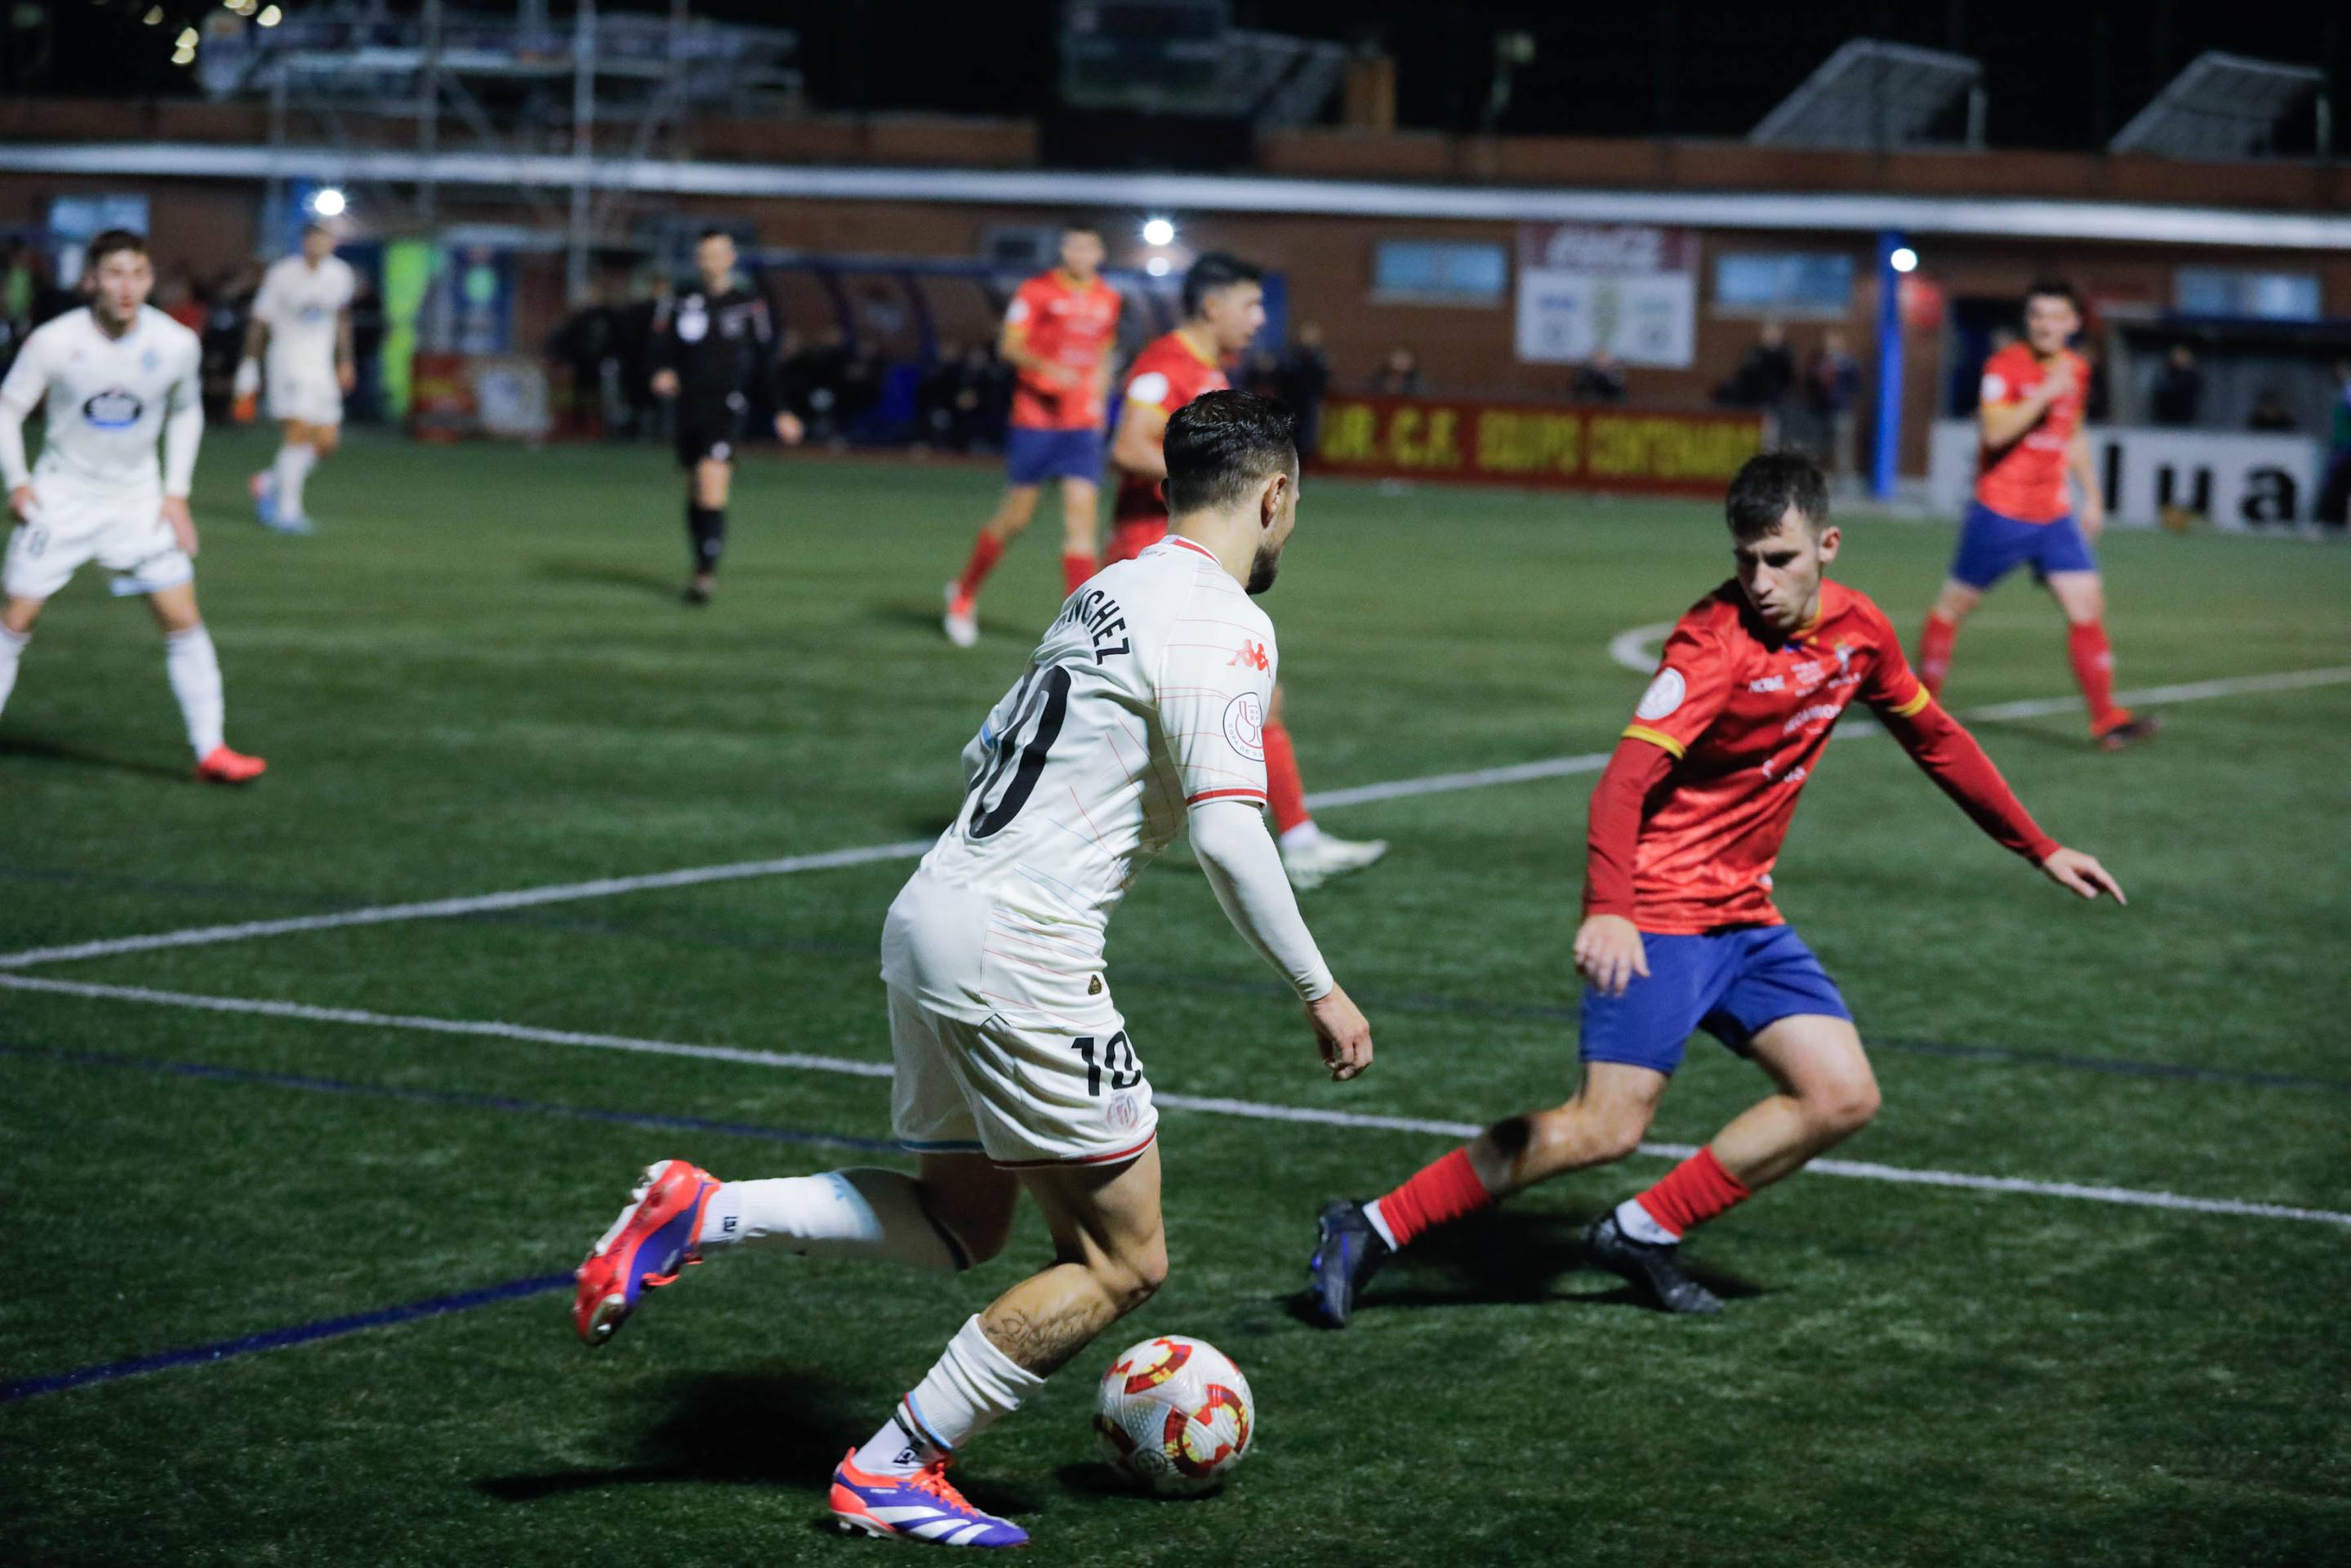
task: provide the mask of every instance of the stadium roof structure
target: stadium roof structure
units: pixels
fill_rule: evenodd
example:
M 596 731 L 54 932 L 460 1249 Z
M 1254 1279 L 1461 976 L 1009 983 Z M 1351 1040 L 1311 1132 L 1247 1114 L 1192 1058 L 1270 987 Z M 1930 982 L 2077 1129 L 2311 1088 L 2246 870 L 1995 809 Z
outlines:
M 1983 145 L 1984 101 L 1981 64 L 1970 57 L 1864 37 L 1844 43 L 1755 126 L 1747 138 L 1750 144 L 1876 151 L 1938 144 L 1929 132 L 1963 101 L 1966 106 L 1965 145 Z
M 1705 227 L 2020 237 L 2351 251 L 2351 214 L 2047 198 L 1590 189 L 1426 184 L 1290 178 L 726 162 L 458 152 L 426 155 L 396 150 L 179 142 L 0 142 L 0 171 L 143 178 L 438 182 L 446 186 L 570 188 L 650 195 L 895 202 L 1407 218 L 1686 225 Z
M 2111 140 L 2110 152 L 2144 153 L 2189 159 L 2241 160 L 2271 153 L 2281 128 L 2300 108 L 2314 99 L 2318 123 L 2315 145 L 2324 148 L 2330 142 L 2325 72 L 2314 67 L 2284 65 L 2209 50 L 2198 56 Z

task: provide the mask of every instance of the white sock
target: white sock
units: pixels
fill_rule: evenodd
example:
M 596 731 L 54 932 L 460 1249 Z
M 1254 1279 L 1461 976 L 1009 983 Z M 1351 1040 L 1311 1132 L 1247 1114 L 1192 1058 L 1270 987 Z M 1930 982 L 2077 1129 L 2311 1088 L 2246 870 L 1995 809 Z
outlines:
M 705 1209 L 697 1245 L 703 1249 L 739 1243 L 764 1243 L 814 1256 L 887 1260 L 925 1270 L 951 1272 L 970 1266 L 959 1242 L 931 1218 L 921 1199 L 919 1182 L 902 1172 L 874 1168 L 855 1168 L 811 1176 L 726 1183 L 713 1194 Z
M 17 633 L 0 626 L 0 709 L 4 709 L 8 696 L 16 681 L 22 653 L 30 641 L 30 633 Z
M 1656 1245 L 1677 1245 L 1681 1238 L 1654 1218 L 1635 1198 L 1627 1198 L 1615 1208 L 1614 1217 L 1621 1231 L 1633 1240 Z
M 1397 1249 L 1396 1240 L 1381 1209 L 1379 1200 L 1375 1199 L 1364 1206 L 1364 1211 L 1367 1219 L 1377 1233 L 1392 1250 Z
M 1294 852 L 1313 848 L 1322 838 L 1322 830 L 1311 819 L 1280 832 L 1279 840 L 1280 848 L 1286 852 Z
M 201 625 L 165 637 L 167 674 L 186 723 L 189 740 L 199 762 L 224 743 L 225 705 L 223 683 L 214 645 L 204 626 Z
M 277 515 L 285 519 L 303 517 L 303 485 L 316 460 L 315 448 L 289 443 L 281 446 L 273 466 L 277 488 Z
M 902 1399 L 894 1415 L 854 1457 L 856 1468 L 874 1474 L 907 1475 L 937 1458 L 956 1451 L 1044 1385 L 1046 1380 L 1016 1364 L 987 1339 L 978 1314 L 969 1318 L 924 1379 Z

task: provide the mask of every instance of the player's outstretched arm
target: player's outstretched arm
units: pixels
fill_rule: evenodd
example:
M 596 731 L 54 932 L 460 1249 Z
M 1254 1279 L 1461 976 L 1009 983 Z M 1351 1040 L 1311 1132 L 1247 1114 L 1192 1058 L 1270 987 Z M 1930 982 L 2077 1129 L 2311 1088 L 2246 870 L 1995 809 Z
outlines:
M 2093 856 L 2061 846 L 2039 827 L 1970 733 L 1936 702 L 1929 698 L 1907 715 L 1900 707 L 1879 710 L 1879 716 L 1917 765 L 1994 841 L 2032 862 L 2058 884 L 2089 900 L 2103 894 L 2126 903 L 2118 883 Z
M 1190 809 L 1189 826 L 1195 853 L 1229 920 L 1245 939 L 1290 981 L 1306 1008 L 1322 1060 L 1335 1080 L 1352 1079 L 1369 1066 L 1374 1053 L 1368 1024 L 1332 978 L 1298 909 L 1294 894 L 1255 800 L 1204 801 Z

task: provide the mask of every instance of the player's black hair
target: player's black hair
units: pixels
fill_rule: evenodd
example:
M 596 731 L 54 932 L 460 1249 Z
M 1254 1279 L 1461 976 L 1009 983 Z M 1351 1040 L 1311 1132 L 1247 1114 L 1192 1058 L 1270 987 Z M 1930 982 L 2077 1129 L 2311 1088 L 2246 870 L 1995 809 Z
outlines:
M 1165 496 L 1170 514 L 1182 514 L 1232 504 L 1275 473 L 1297 473 L 1294 417 L 1281 402 L 1243 392 L 1228 390 L 1207 392 L 1181 407 L 1167 422 L 1163 448 L 1167 472 Z
M 118 252 L 130 251 L 144 256 L 150 254 L 146 236 L 128 229 L 113 228 L 100 233 L 89 241 L 85 250 L 85 269 L 94 270 L 106 256 Z
M 703 228 L 696 236 L 696 246 L 714 238 L 725 238 L 732 243 L 734 236 L 728 230 L 720 226 L 713 225 Z
M 1744 543 L 1775 533 L 1792 505 L 1816 535 L 1830 522 L 1830 499 L 1825 477 L 1816 463 L 1799 452 L 1763 453 L 1749 459 L 1735 475 L 1726 497 L 1727 520 L 1735 539 Z
M 1063 235 L 1074 234 L 1091 234 L 1101 239 L 1102 233 L 1101 225 L 1092 219 L 1072 214 L 1061 224 L 1059 233 Z
M 1207 297 L 1240 282 L 1262 282 L 1262 269 L 1230 254 L 1214 250 L 1198 256 L 1186 273 L 1182 287 L 1182 301 L 1186 317 L 1197 316 Z
M 2063 298 L 2070 304 L 2078 315 L 2085 314 L 2082 298 L 2071 283 L 2065 280 L 2053 277 L 2043 277 L 2034 280 L 2025 291 L 2025 303 L 2028 307 L 2033 298 L 2043 297 Z

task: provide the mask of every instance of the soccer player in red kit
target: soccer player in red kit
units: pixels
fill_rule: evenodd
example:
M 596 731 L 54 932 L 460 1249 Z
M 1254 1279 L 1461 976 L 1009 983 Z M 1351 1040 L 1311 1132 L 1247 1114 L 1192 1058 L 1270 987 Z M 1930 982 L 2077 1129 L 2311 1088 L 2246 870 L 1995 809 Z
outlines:
M 1007 311 L 998 353 L 1017 372 L 1007 441 L 1008 487 L 995 513 L 982 528 L 962 575 L 946 588 L 946 635 L 959 647 L 976 644 L 977 593 L 1005 547 L 1029 526 L 1045 479 L 1060 480 L 1064 511 L 1063 571 L 1066 592 L 1074 592 L 1095 570 L 1097 496 L 1103 457 L 1105 405 L 1122 300 L 1115 288 L 1099 274 L 1105 250 L 1100 234 L 1088 224 L 1065 225 L 1060 238 L 1060 267 L 1023 282 Z
M 2090 373 L 2086 360 L 2067 346 L 2083 323 L 2078 300 L 2068 284 L 2046 280 L 2031 286 L 2025 303 L 2025 340 L 1995 352 L 1984 368 L 1979 414 L 1980 443 L 1979 477 L 1949 574 L 1925 626 L 1919 645 L 1917 671 L 1928 692 L 1939 695 L 1960 624 L 1994 584 L 2018 565 L 2028 564 L 2058 603 L 2068 623 L 2068 656 L 2087 704 L 2092 737 L 2103 749 L 2118 749 L 2156 732 L 2158 719 L 2136 716 L 2113 703 L 2113 657 L 2103 621 L 2105 602 L 2093 548 L 2104 524 L 2104 503 L 2095 460 L 2081 422 Z M 2068 489 L 2069 477 L 2080 486 L 2083 503 L 2077 518 Z
M 1265 323 L 1261 270 L 1230 255 L 1213 251 L 1196 259 L 1181 286 L 1185 322 L 1143 348 L 1127 372 L 1122 411 L 1109 455 L 1116 473 L 1109 561 L 1131 559 L 1167 535 L 1168 515 L 1162 488 L 1166 473 L 1162 445 L 1170 415 L 1204 393 L 1229 387 L 1223 365 L 1243 352 Z M 1377 862 L 1388 848 L 1384 841 L 1351 841 L 1322 831 L 1305 806 L 1302 781 L 1283 718 L 1283 692 L 1277 683 L 1262 731 L 1270 808 L 1286 871 L 1294 887 L 1304 891 Z
M 1841 544 L 1820 470 L 1806 457 L 1782 452 L 1749 460 L 1727 497 L 1738 574 L 1683 615 L 1591 800 L 1583 920 L 1573 953 L 1585 981 L 1581 1015 L 1582 1085 L 1566 1103 L 1502 1120 L 1375 1201 L 1326 1207 L 1310 1272 L 1321 1320 L 1343 1327 L 1370 1273 L 1424 1231 L 1559 1174 L 1620 1159 L 1637 1149 L 1692 1031 L 1701 1029 L 1766 1071 L 1776 1088 L 1656 1184 L 1600 1218 L 1586 1238 L 1590 1256 L 1677 1313 L 1719 1311 L 1719 1300 L 1678 1267 L 1677 1245 L 1686 1233 L 1839 1143 L 1873 1118 L 1879 1091 L 1840 990 L 1771 903 L 1772 869 L 1802 787 L 1848 705 L 1865 703 L 1918 765 L 1994 840 L 2085 900 L 2122 892 L 2094 857 L 2059 845 L 2035 824 L 1978 745 L 1912 674 L 1889 621 L 1865 595 L 1823 578 Z

